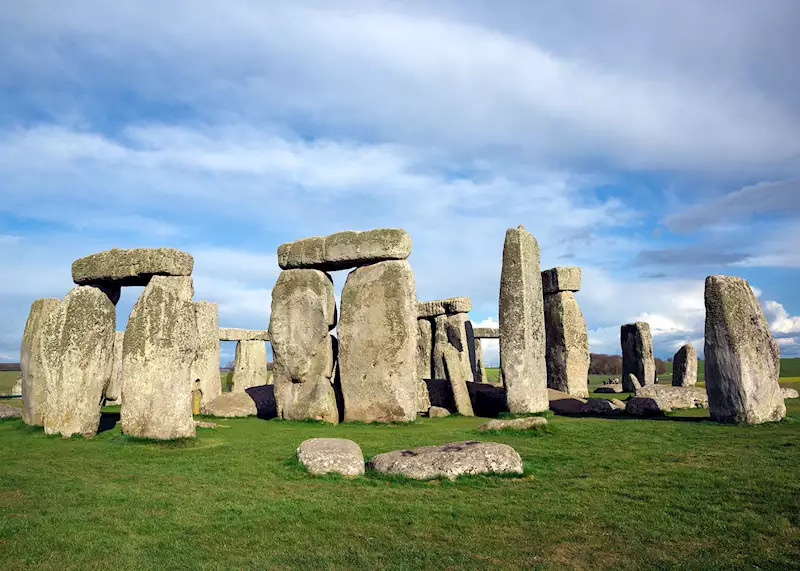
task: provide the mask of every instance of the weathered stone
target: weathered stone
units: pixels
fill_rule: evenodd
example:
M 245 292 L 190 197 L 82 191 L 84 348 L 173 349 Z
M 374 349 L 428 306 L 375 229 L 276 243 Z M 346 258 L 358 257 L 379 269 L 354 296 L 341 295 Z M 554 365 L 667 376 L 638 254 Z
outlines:
M 450 416 L 450 412 L 445 408 L 437 406 L 431 406 L 428 411 L 428 416 L 431 418 L 439 418 L 446 417 Z
M 446 374 L 444 357 L 447 350 L 454 350 L 464 369 L 467 381 L 472 382 L 472 369 L 469 356 L 466 324 L 468 319 L 466 314 L 449 314 L 447 315 L 439 315 L 434 318 L 433 329 L 433 342 L 432 357 L 434 378 L 442 379 L 447 378 Z
M 697 382 L 697 375 L 698 363 L 696 350 L 691 344 L 687 343 L 682 346 L 675 354 L 673 358 L 673 367 L 672 386 L 695 386 Z
M 260 330 L 236 328 L 218 328 L 218 341 L 270 341 L 268 330 Z
M 231 377 L 231 392 L 242 392 L 249 388 L 263 385 L 269 382 L 266 364 L 267 360 L 266 346 L 264 341 L 245 340 L 237 342 L 235 353 L 233 373 Z
M 106 401 L 110 401 L 117 405 L 121 405 L 122 399 L 121 395 L 122 389 L 122 360 L 124 337 L 124 331 L 116 331 L 115 334 L 113 348 L 113 359 L 111 373 L 109 381 L 104 391 L 104 396 Z
M 500 328 L 480 327 L 474 327 L 473 331 L 475 338 L 493 338 L 500 339 Z
M 548 388 L 547 391 L 549 408 L 558 414 L 569 415 L 580 414 L 583 406 L 587 401 L 583 398 L 572 396 L 567 393 Z
M 483 357 L 482 343 L 480 338 L 475 337 L 474 342 L 474 346 L 476 361 L 474 375 L 474 381 L 481 383 L 489 383 L 488 378 Z
M 416 400 L 417 404 L 417 413 L 424 413 L 430 408 L 431 404 L 430 397 L 426 380 L 418 377 L 416 384 L 417 390 L 417 396 Z
M 445 299 L 418 303 L 418 317 L 423 318 L 449 314 L 468 313 L 472 308 L 472 302 L 470 297 L 455 297 Z
M 191 369 L 191 380 L 193 384 L 193 412 L 198 412 L 205 404 L 209 403 L 221 394 L 220 371 L 220 346 L 218 336 L 218 307 L 216 303 L 205 301 L 197 301 L 194 305 L 198 336 L 198 342 L 197 351 Z M 195 402 L 198 392 L 200 399 Z
M 719 275 L 706 277 L 705 288 L 705 379 L 711 417 L 719 421 L 752 424 L 781 420 L 785 415 L 786 411 L 778 382 L 780 363 L 779 349 L 770 332 L 768 323 L 747 281 L 737 277 Z
M 623 392 L 620 385 L 613 384 L 611 385 L 606 385 L 595 388 L 594 392 L 604 394 L 619 393 Z
M 541 428 L 547 426 L 548 422 L 546 418 L 537 416 L 513 419 L 493 419 L 484 424 L 479 427 L 478 431 L 488 431 L 509 429 L 512 430 L 527 430 Z
M 273 374 L 278 415 L 282 418 L 292 420 L 314 419 L 334 423 L 339 423 L 339 412 L 332 379 L 334 374 L 334 356 L 333 341 L 330 332 L 336 324 L 336 308 L 332 281 L 329 275 L 319 270 L 308 269 L 284 270 L 280 275 L 272 292 L 271 316 L 269 329 L 275 365 Z
M 23 417 L 26 424 L 40 426 L 44 425 L 44 416 L 46 404 L 47 382 L 44 372 L 42 359 L 41 340 L 44 324 L 49 316 L 58 306 L 60 300 L 56 298 L 41 298 L 34 301 L 31 307 L 23 335 L 20 351 L 20 363 L 22 378 Z
M 542 278 L 543 293 L 546 295 L 561 292 L 575 292 L 580 290 L 582 273 L 580 267 L 556 267 L 541 272 Z
M 330 235 L 305 238 L 278 246 L 278 262 L 281 269 L 316 269 L 324 271 L 334 271 L 366 265 L 388 260 L 405 260 L 410 255 L 412 243 L 409 234 L 403 229 L 376 229 L 362 232 L 350 231 L 341 232 Z
M 146 286 L 154 275 L 169 276 L 191 276 L 194 260 L 190 254 L 173 248 L 151 248 L 121 249 L 115 248 L 77 259 L 72 265 L 72 275 L 74 283 L 82 285 L 107 284 L 112 283 L 117 286 Z
M 464 416 L 474 416 L 473 410 L 467 386 L 467 374 L 457 352 L 450 347 L 444 354 L 445 368 L 452 391 L 458 413 Z
M 635 392 L 635 396 L 655 398 L 664 409 L 697 408 L 708 408 L 708 398 L 706 392 L 703 388 L 695 387 L 679 387 L 667 385 L 659 385 L 655 384 L 638 388 Z
M 22 409 L 2 403 L 0 403 L 0 419 L 17 418 L 23 418 L 23 413 Z
M 658 399 L 650 397 L 638 397 L 633 397 L 626 401 L 626 412 L 631 415 L 638 416 L 662 416 L 667 412 L 671 412 L 672 409 L 660 402 Z
M 419 318 L 417 321 L 418 334 L 417 341 L 417 364 L 418 366 L 417 375 L 419 379 L 429 379 L 434 378 L 433 373 L 432 351 L 433 347 L 433 323 L 431 319 L 425 318 Z
M 350 440 L 337 438 L 314 438 L 305 441 L 297 448 L 297 459 L 311 474 L 318 475 L 334 473 L 347 477 L 355 477 L 364 474 L 365 470 L 363 454 L 358 444 Z
M 642 387 L 637 378 L 634 374 L 631 373 L 627 375 L 627 384 L 623 383 L 623 392 L 635 392 L 642 388 Z M 630 386 L 630 390 L 625 388 Z
M 617 415 L 625 411 L 626 406 L 623 402 L 616 399 L 591 398 L 582 406 L 581 413 L 585 414 L 608 415 Z
M 198 428 L 204 428 L 215 429 L 223 426 L 216 423 L 207 421 L 195 421 L 195 427 Z
M 633 374 L 642 386 L 650 385 L 655 383 L 655 364 L 652 347 L 652 339 L 649 324 L 644 321 L 621 326 L 622 370 L 623 391 L 632 392 L 636 389 L 630 382 L 628 375 Z
M 22 378 L 21 376 L 16 379 L 16 380 L 14 385 L 13 385 L 9 394 L 13 396 L 21 396 L 22 394 Z
M 547 369 L 548 387 L 580 397 L 588 397 L 588 374 L 590 361 L 588 337 L 586 324 L 574 295 L 570 290 L 544 295 L 544 312 L 546 333 Z
M 198 336 L 195 306 L 192 300 L 194 289 L 191 277 L 154 276 L 135 303 L 126 327 L 123 345 L 123 367 L 121 419 L 123 432 L 130 436 L 165 440 L 195 436 L 195 427 L 192 415 L 192 384 L 191 371 L 198 345 Z
M 78 286 L 69 292 L 50 314 L 45 321 L 40 341 L 46 389 L 44 425 L 46 434 L 60 434 L 67 437 L 76 434 L 90 437 L 96 434 L 99 426 L 102 394 L 111 374 L 116 314 L 115 306 L 104 293 L 97 288 L 89 286 Z
M 504 247 L 501 278 L 499 312 L 500 330 L 500 361 L 509 411 L 513 413 L 533 413 L 548 410 L 545 328 L 538 243 L 535 238 L 521 227 L 507 230 Z
M 240 392 L 236 393 L 223 393 L 206 405 L 201 408 L 201 412 L 205 415 L 226 418 L 244 417 L 257 415 L 258 411 L 256 403 L 247 392 Z
M 416 416 L 417 400 L 416 374 L 417 362 L 417 300 L 412 270 L 407 261 L 386 261 L 356 269 L 349 274 L 341 295 L 341 319 L 337 330 L 340 342 L 339 364 L 345 408 L 345 421 L 413 421 Z
M 434 446 L 428 446 L 405 450 L 398 450 L 377 455 L 370 460 L 369 467 L 379 473 L 397 475 L 419 480 L 426 480 L 443 477 L 453 480 L 461 475 L 468 474 L 500 473 L 507 474 L 523 474 L 523 467 L 521 457 L 512 447 L 501 443 L 466 441 Z
M 790 399 L 799 398 L 800 394 L 796 389 L 783 387 L 782 386 L 781 391 L 783 399 Z

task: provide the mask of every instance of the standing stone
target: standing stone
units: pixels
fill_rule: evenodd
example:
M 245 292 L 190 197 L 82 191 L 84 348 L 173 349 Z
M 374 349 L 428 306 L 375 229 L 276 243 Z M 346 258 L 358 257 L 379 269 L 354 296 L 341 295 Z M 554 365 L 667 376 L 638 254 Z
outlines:
M 385 261 L 356 269 L 349 274 L 341 295 L 341 318 L 338 330 L 340 345 L 339 364 L 345 409 L 345 421 L 412 421 L 416 418 L 417 400 L 417 300 L 412 270 L 407 261 Z
M 266 362 L 267 362 L 266 345 L 264 341 L 254 340 L 243 340 L 237 342 L 235 353 L 234 368 L 231 380 L 231 392 L 243 392 L 249 388 L 268 384 Z
M 110 377 L 113 359 L 113 347 L 115 332 L 116 308 L 107 295 L 97 288 L 89 286 L 79 286 L 70 291 L 46 319 L 40 341 L 43 367 L 46 380 L 46 401 L 44 425 L 46 434 L 58 434 L 67 437 L 77 434 L 89 437 L 96 435 L 99 425 L 103 391 Z
M 482 343 L 481 338 L 476 337 L 474 340 L 474 346 L 476 362 L 475 373 L 475 382 L 484 383 L 488 383 L 488 377 L 486 372 L 482 349 Z
M 41 340 L 44 324 L 49 316 L 58 306 L 60 300 L 56 298 L 42 298 L 34 301 L 31 307 L 23 335 L 20 352 L 20 362 L 22 381 L 23 419 L 26 424 L 40 426 L 44 425 L 44 414 L 46 403 L 46 379 L 44 375 L 41 346 Z
M 435 378 L 433 375 L 432 356 L 433 340 L 433 321 L 429 318 L 420 318 L 417 320 L 418 334 L 418 374 L 419 379 L 430 379 Z
M 450 349 L 454 350 L 464 369 L 467 381 L 472 382 L 472 369 L 470 360 L 466 325 L 468 321 L 468 315 L 464 313 L 455 313 L 457 314 L 438 315 L 434 318 L 433 355 L 434 374 L 436 379 L 446 379 L 445 355 Z
M 473 408 L 471 402 L 467 386 L 467 375 L 462 362 L 457 352 L 453 349 L 449 347 L 444 356 L 446 373 L 450 384 L 456 406 L 457 412 L 463 416 L 474 416 Z
M 505 238 L 501 278 L 499 311 L 500 331 L 500 360 L 508 407 L 511 413 L 531 413 L 544 411 L 549 408 L 547 389 L 546 349 L 542 286 L 539 262 L 539 249 L 536 239 L 521 226 L 515 229 L 508 229 Z
M 651 334 L 649 324 L 644 321 L 621 326 L 622 370 L 623 391 L 632 393 L 636 388 L 630 383 L 628 375 L 633 374 L 642 387 L 655 383 L 655 361 L 653 355 Z
M 786 409 L 778 382 L 780 363 L 779 349 L 770 332 L 768 324 L 751 288 L 745 280 L 737 277 L 716 275 L 707 277 L 705 284 L 705 377 L 711 417 L 719 421 L 753 424 L 779 420 L 785 416 Z
M 697 382 L 697 373 L 698 363 L 696 350 L 691 344 L 687 343 L 682 346 L 675 354 L 673 358 L 673 367 L 672 386 L 695 386 Z
M 193 410 L 201 409 L 221 394 L 220 369 L 220 346 L 218 338 L 218 307 L 216 303 L 205 301 L 194 302 L 194 305 L 198 335 L 198 347 L 192 366 L 191 378 L 194 391 L 199 391 L 199 406 L 193 406 Z
M 123 402 L 121 411 L 122 429 L 125 434 L 136 437 L 168 440 L 195 436 L 195 426 L 192 416 L 192 384 L 191 371 L 198 345 L 198 338 L 195 306 L 192 301 L 193 283 L 190 277 L 153 276 L 134 306 L 128 321 L 123 344 L 123 375 L 122 390 Z
M 585 321 L 572 291 L 556 292 L 544 295 L 544 310 L 546 330 L 547 365 L 548 387 L 578 397 L 588 397 L 588 375 L 590 360 L 587 329 Z
M 333 382 L 335 355 L 330 331 L 336 326 L 336 310 L 332 280 L 329 275 L 319 270 L 309 269 L 294 269 L 282 271 L 272 292 L 271 313 L 269 331 L 275 364 L 273 375 L 278 417 L 290 420 L 314 419 L 334 423 L 339 423 L 339 413 Z
M 121 405 L 122 363 L 122 354 L 124 339 L 124 331 L 116 331 L 115 334 L 113 348 L 113 357 L 112 368 L 109 382 L 104 392 L 105 400 L 112 401 L 116 405 Z

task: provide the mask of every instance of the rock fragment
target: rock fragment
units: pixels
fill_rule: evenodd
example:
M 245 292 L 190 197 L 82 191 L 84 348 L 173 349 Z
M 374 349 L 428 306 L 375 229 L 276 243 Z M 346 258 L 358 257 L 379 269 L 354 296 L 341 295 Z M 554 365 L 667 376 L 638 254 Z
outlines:
M 314 438 L 305 441 L 297 448 L 297 459 L 311 474 L 318 475 L 334 473 L 347 477 L 355 477 L 364 474 L 365 468 L 363 454 L 358 444 L 350 440 L 337 438 Z

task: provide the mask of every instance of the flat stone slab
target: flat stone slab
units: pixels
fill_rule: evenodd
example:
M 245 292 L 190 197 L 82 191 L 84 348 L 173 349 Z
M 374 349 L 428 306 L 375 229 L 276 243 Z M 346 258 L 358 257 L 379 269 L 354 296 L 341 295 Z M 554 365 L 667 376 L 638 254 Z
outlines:
M 22 418 L 23 414 L 22 409 L 15 407 L 2 403 L 0 403 L 0 419 L 13 418 Z
M 619 393 L 623 392 L 621 385 L 613 384 L 609 384 L 611 385 L 606 385 L 595 388 L 594 393 L 607 394 Z
M 566 291 L 570 291 L 575 292 L 580 290 L 582 273 L 580 267 L 556 267 L 541 272 L 542 278 L 543 293 L 546 295 Z
M 479 427 L 478 431 L 505 430 L 503 429 L 518 430 L 529 430 L 543 427 L 548 425 L 547 419 L 543 417 L 534 416 L 525 418 L 511 419 L 493 419 Z
M 625 411 L 626 407 L 625 403 L 617 399 L 591 398 L 582 406 L 581 413 L 585 414 L 606 415 L 618 415 Z
M 363 454 L 358 444 L 350 440 L 337 438 L 314 438 L 305 441 L 297 448 L 297 459 L 311 474 L 318 475 L 336 473 L 346 477 L 355 477 L 364 474 L 365 470 Z
M 405 260 L 410 255 L 412 243 L 410 235 L 404 230 L 393 228 L 359 231 L 346 231 L 324 236 L 310 237 L 280 245 L 278 249 L 278 263 L 281 269 L 318 269 L 324 271 L 334 271 L 356 267 L 387 260 Z
M 201 412 L 206 415 L 225 418 L 231 418 L 253 416 L 258 414 L 256 403 L 247 392 L 239 392 L 237 393 L 224 393 L 202 408 Z
M 795 389 L 782 387 L 781 389 L 782 395 L 784 399 L 792 399 L 800 397 L 800 393 Z
M 454 297 L 450 298 L 418 303 L 418 318 L 434 317 L 440 315 L 445 315 L 463 313 L 468 313 L 472 308 L 472 302 L 470 297 Z
M 509 474 L 523 474 L 523 466 L 521 457 L 513 448 L 507 445 L 493 442 L 464 441 L 435 446 L 428 446 L 405 450 L 398 450 L 377 455 L 369 461 L 369 468 L 383 474 L 399 475 L 418 480 L 428 480 L 441 477 L 453 480 L 461 475 L 494 473 Z
M 269 334 L 267 330 L 232 328 L 219 328 L 219 341 L 245 341 L 250 340 L 257 341 L 269 341 Z
M 500 339 L 500 328 L 478 327 L 473 327 L 473 333 L 475 338 L 485 338 Z
M 700 387 L 686 386 L 656 385 L 647 385 L 636 390 L 635 396 L 640 397 L 648 397 L 656 399 L 663 410 L 667 410 L 687 408 L 708 408 L 708 397 L 705 389 Z
M 647 397 L 640 397 L 636 396 L 626 401 L 626 412 L 631 415 L 636 416 L 662 416 L 667 412 L 671 412 L 671 408 L 665 406 L 655 398 Z
M 428 411 L 429 418 L 441 418 L 450 416 L 450 412 L 445 408 L 437 406 L 431 406 Z
M 571 395 L 567 393 L 548 388 L 547 391 L 550 409 L 558 414 L 570 415 L 571 414 L 580 414 L 583 406 L 587 401 L 585 399 Z
M 72 265 L 72 278 L 75 283 L 81 285 L 93 285 L 112 284 L 116 286 L 146 286 L 154 275 L 171 276 L 191 276 L 194 262 L 191 254 L 172 248 L 149 248 L 121 249 L 115 248 L 77 259 Z

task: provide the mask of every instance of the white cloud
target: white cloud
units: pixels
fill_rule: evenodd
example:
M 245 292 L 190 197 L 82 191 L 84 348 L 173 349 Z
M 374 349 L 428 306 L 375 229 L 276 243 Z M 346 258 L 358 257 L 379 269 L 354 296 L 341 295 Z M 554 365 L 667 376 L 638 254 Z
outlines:
M 764 301 L 764 310 L 770 326 L 773 333 L 781 335 L 796 333 L 800 333 L 800 316 L 790 316 L 782 304 L 772 300 Z

